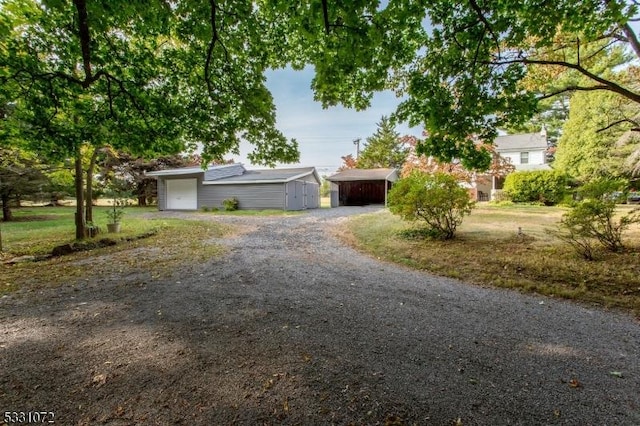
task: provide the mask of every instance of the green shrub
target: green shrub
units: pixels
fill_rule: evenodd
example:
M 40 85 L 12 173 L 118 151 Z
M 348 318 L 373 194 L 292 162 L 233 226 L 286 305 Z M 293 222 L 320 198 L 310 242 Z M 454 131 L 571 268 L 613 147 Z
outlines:
M 640 222 L 640 208 L 632 211 L 615 220 L 615 200 L 603 198 L 588 198 L 579 202 L 568 212 L 564 214 L 559 225 L 561 231 L 556 235 L 569 244 L 583 257 L 590 260 L 594 258 L 594 253 L 599 245 L 609 251 L 616 252 L 623 248 L 622 237 L 623 232 L 628 229 L 631 224 Z
M 599 199 L 617 202 L 619 202 L 625 199 L 624 189 L 628 186 L 628 181 L 621 179 L 615 179 L 599 178 L 586 183 L 578 189 L 578 194 L 581 199 Z
M 450 239 L 454 237 L 457 226 L 461 224 L 464 215 L 468 215 L 475 204 L 470 198 L 467 190 L 461 187 L 453 176 L 441 173 L 430 175 L 419 172 L 414 172 L 409 176 L 399 180 L 393 187 L 389 193 L 388 199 L 390 211 L 406 220 L 413 221 L 417 220 L 426 222 L 428 231 L 424 234 L 440 239 Z
M 222 203 L 226 211 L 234 211 L 238 210 L 239 206 L 239 201 L 234 196 L 233 198 L 225 199 Z
M 209 212 L 210 210 L 211 209 L 207 206 L 203 206 L 202 209 L 203 212 Z
M 503 190 L 514 202 L 531 202 L 540 203 L 546 205 L 553 205 L 562 202 L 568 181 L 567 177 L 564 173 L 557 171 L 542 170 L 540 171 L 528 171 L 511 173 L 506 177 Z

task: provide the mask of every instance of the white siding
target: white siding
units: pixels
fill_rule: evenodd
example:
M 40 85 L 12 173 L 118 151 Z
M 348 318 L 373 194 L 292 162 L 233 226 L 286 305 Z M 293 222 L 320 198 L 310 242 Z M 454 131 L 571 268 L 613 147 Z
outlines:
M 189 179 L 167 179 L 165 183 L 166 185 L 166 208 L 169 210 L 196 210 L 198 207 L 198 178 L 191 178 Z
M 538 165 L 545 164 L 545 150 L 531 150 L 522 152 L 529 152 L 528 160 L 527 164 L 532 165 Z M 511 160 L 511 164 L 515 166 L 521 165 L 521 150 L 516 152 L 503 152 L 499 154 L 504 158 Z
M 545 162 L 545 155 L 544 151 L 540 150 L 542 151 L 530 151 L 529 154 L 529 164 L 533 164 L 537 165 L 546 163 Z

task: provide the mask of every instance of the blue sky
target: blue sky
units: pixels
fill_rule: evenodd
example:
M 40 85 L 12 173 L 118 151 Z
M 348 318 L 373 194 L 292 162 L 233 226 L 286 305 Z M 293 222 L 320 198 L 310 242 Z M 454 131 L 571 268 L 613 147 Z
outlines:
M 267 75 L 267 85 L 273 95 L 277 110 L 277 126 L 287 138 L 296 138 L 299 144 L 301 166 L 316 166 L 320 174 L 331 173 L 342 164 L 341 156 L 349 154 L 355 155 L 356 147 L 352 141 L 361 137 L 362 143 L 375 132 L 381 117 L 392 113 L 400 101 L 391 91 L 375 94 L 371 107 L 364 111 L 357 111 L 340 107 L 325 109 L 319 103 L 314 101 L 310 87 L 314 69 L 306 68 L 302 71 L 287 69 L 270 71 Z M 250 167 L 252 166 L 246 157 L 251 147 L 241 145 L 241 155 L 232 157 Z M 405 125 L 399 125 L 395 128 L 401 135 L 408 134 L 420 135 L 421 129 L 411 129 Z

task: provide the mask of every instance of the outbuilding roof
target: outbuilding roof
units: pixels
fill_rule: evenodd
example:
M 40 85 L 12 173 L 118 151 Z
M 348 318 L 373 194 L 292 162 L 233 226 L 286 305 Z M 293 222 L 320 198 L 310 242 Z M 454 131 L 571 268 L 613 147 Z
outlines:
M 352 181 L 359 181 L 382 180 L 394 181 L 397 180 L 397 170 L 390 168 L 377 168 L 375 169 L 350 169 L 339 172 L 326 178 L 327 180 L 335 182 Z
M 306 167 L 304 168 L 272 169 L 266 169 L 246 170 L 242 175 L 232 176 L 210 181 L 204 181 L 203 184 L 208 185 L 240 184 L 259 183 L 282 183 L 300 179 L 309 175 L 313 174 L 319 183 L 320 179 L 314 167 Z
M 206 170 L 199 166 L 170 169 L 145 172 L 146 176 L 156 177 L 161 176 L 169 176 L 190 174 L 201 173 L 207 171 L 218 170 L 230 168 L 242 167 L 240 164 L 234 163 L 233 164 L 215 165 L 209 166 Z
M 539 133 L 528 133 L 526 134 L 503 135 L 496 138 L 494 144 L 498 153 L 502 152 L 536 150 L 547 149 L 547 140 L 545 136 Z
M 216 165 L 203 170 L 201 167 L 193 167 L 161 170 L 146 173 L 147 176 L 168 178 L 168 177 L 204 173 L 202 184 L 207 185 L 241 184 L 260 183 L 284 183 L 303 178 L 310 175 L 314 176 L 316 181 L 320 184 L 321 180 L 314 167 L 287 168 L 277 169 L 264 169 L 246 170 L 239 162 L 234 164 Z

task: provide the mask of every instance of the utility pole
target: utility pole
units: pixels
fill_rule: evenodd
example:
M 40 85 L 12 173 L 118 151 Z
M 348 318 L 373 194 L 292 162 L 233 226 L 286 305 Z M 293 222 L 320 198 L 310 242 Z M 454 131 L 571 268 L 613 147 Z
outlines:
M 361 139 L 359 138 L 357 138 L 353 140 L 353 142 L 356 147 L 356 161 L 359 157 L 360 149 L 360 143 Z

